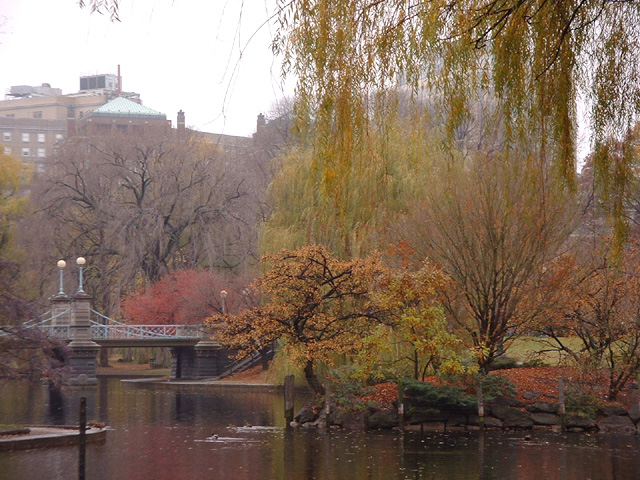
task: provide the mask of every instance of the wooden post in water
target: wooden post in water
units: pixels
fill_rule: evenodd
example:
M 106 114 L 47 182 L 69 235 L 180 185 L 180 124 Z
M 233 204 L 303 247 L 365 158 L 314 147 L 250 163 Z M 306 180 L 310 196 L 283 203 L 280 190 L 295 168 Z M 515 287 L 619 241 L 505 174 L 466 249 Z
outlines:
M 484 430 L 485 425 L 484 420 L 485 422 L 485 415 L 483 399 L 483 394 L 482 377 L 479 377 L 477 383 L 477 400 L 478 416 L 479 426 L 481 430 Z
M 285 415 L 286 427 L 289 429 L 294 418 L 295 389 L 295 375 L 287 375 L 284 380 L 285 410 Z
M 558 393 L 559 409 L 559 413 L 561 420 L 561 430 L 564 431 L 566 430 L 566 414 L 564 394 L 563 379 L 562 375 L 558 379 Z
M 404 430 L 405 415 L 404 414 L 404 387 L 401 378 L 398 382 L 398 414 L 399 428 L 402 433 Z
M 326 378 L 325 395 L 325 411 L 326 427 L 327 429 L 331 426 L 330 416 L 331 410 L 330 406 L 331 400 L 331 385 L 329 377 Z
M 86 460 L 86 397 L 81 397 L 80 400 L 79 423 L 79 451 L 78 472 L 78 476 L 79 480 L 85 480 Z

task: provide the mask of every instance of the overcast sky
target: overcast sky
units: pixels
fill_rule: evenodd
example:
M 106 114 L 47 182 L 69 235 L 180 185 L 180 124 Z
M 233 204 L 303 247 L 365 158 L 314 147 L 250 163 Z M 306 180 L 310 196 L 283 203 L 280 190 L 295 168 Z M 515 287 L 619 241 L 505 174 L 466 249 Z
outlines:
M 178 109 L 185 112 L 187 125 L 202 131 L 248 136 L 255 132 L 256 116 L 262 112 L 267 113 L 275 102 L 292 89 L 282 87 L 279 62 L 273 57 L 270 47 L 274 24 L 260 27 L 267 19 L 273 2 L 269 0 L 120 0 L 120 22 L 111 22 L 108 15 L 91 14 L 87 8 L 80 10 L 76 0 L 0 0 L 0 91 L 3 95 L 12 85 L 39 85 L 45 82 L 62 89 L 64 94 L 78 92 L 79 76 L 89 74 L 116 73 L 120 64 L 124 91 L 139 92 L 144 105 L 166 114 L 174 123 Z

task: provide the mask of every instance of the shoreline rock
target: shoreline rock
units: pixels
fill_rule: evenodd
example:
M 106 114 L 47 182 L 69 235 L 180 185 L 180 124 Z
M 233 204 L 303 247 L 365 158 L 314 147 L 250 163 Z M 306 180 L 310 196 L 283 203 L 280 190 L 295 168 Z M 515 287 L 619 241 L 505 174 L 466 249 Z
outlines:
M 479 428 L 513 430 L 548 429 L 560 432 L 563 425 L 563 418 L 558 412 L 559 408 L 557 403 L 537 401 L 519 408 L 508 404 L 519 404 L 500 399 L 498 403 L 488 404 L 486 410 L 487 414 L 481 422 L 477 414 L 466 414 L 454 411 L 449 413 L 434 411 L 430 413 L 410 412 L 405 415 L 403 428 L 409 430 L 448 431 L 446 429 L 475 430 Z M 381 408 L 370 408 L 366 411 L 345 409 L 340 407 L 333 407 L 328 422 L 325 414 L 315 413 L 320 409 L 308 403 L 299 411 L 291 425 L 296 428 L 340 428 L 354 431 L 396 429 L 400 428 L 401 418 L 397 409 Z M 564 427 L 566 431 L 578 433 L 595 431 L 605 434 L 615 433 L 636 434 L 640 433 L 640 407 L 635 405 L 629 411 L 619 406 L 604 407 L 599 410 L 597 418 L 593 418 L 569 414 L 564 416 Z

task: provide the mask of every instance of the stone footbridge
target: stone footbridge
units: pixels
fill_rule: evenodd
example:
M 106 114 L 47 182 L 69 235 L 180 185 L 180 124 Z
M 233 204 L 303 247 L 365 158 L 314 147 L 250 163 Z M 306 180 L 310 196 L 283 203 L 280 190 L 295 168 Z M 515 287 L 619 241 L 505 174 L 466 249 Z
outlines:
M 77 263 L 80 268 L 78 290 L 71 296 L 66 295 L 63 290 L 62 271 L 67 264 L 63 261 L 57 262 L 60 269 L 60 291 L 50 298 L 51 310 L 36 319 L 24 323 L 23 327 L 38 329 L 51 338 L 59 339 L 68 343 L 69 352 L 66 359 L 71 371 L 70 384 L 87 385 L 97 384 L 96 371 L 96 358 L 100 348 L 125 347 L 169 347 L 171 352 L 171 379 L 204 379 L 224 376 L 235 368 L 232 358 L 235 352 L 225 348 L 217 341 L 215 331 L 200 325 L 132 325 L 119 322 L 109 318 L 91 308 L 91 296 L 84 291 L 82 283 L 82 268 L 85 259 L 79 258 Z

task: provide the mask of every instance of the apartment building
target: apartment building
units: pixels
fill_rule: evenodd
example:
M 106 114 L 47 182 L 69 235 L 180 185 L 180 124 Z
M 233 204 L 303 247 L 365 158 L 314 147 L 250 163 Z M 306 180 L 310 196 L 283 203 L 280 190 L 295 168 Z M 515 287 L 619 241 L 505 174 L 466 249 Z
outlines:
M 43 172 L 48 158 L 52 155 L 56 145 L 67 136 L 67 120 L 47 120 L 35 118 L 24 118 L 0 117 L 0 142 L 4 147 L 4 152 L 22 158 L 26 163 L 33 163 L 35 172 Z
M 63 95 L 61 89 L 53 88 L 47 83 L 37 86 L 20 85 L 10 87 L 5 96 L 5 100 L 0 102 L 0 143 L 5 147 L 5 152 L 22 158 L 25 162 L 33 164 L 36 172 L 44 170 L 48 159 L 53 155 L 56 145 L 69 136 L 75 134 L 77 122 L 96 109 L 104 105 L 111 100 L 120 96 L 134 103 L 140 103 L 139 94 L 132 92 L 119 92 L 119 77 L 112 74 L 80 76 L 80 90 L 76 93 Z

